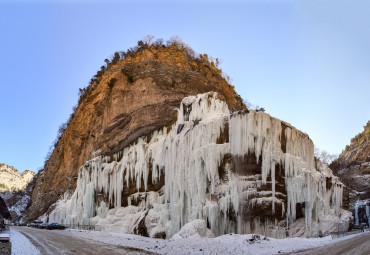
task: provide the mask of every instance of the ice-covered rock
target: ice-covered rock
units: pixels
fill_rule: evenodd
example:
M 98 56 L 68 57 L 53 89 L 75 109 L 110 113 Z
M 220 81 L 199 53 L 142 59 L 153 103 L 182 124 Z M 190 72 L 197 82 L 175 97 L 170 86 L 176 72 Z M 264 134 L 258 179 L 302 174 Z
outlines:
M 199 220 L 194 220 L 186 224 L 181 228 L 179 232 L 175 234 L 172 238 L 173 240 L 177 239 L 188 238 L 195 238 L 204 237 L 209 238 L 214 237 L 214 235 L 211 230 L 207 228 L 207 222 L 204 220 L 197 219 Z
M 288 124 L 261 112 L 245 111 L 230 113 L 227 105 L 217 93 L 211 92 L 186 98 L 182 102 L 178 111 L 178 120 L 170 129 L 164 128 L 147 137 L 141 137 L 129 146 L 112 156 L 98 156 L 86 162 L 79 171 L 76 189 L 73 194 L 66 195 L 55 205 L 55 209 L 48 215 L 49 221 L 70 224 L 97 224 L 110 231 L 139 234 L 154 237 L 169 237 L 179 234 L 180 229 L 190 223 L 201 219 L 215 235 L 230 233 L 253 233 L 280 238 L 285 237 L 288 229 L 291 235 L 317 236 L 321 233 L 327 233 L 332 221 L 344 228 L 348 227 L 346 222 L 340 220 L 343 189 L 343 185 L 328 168 L 314 159 L 313 143 L 308 136 Z

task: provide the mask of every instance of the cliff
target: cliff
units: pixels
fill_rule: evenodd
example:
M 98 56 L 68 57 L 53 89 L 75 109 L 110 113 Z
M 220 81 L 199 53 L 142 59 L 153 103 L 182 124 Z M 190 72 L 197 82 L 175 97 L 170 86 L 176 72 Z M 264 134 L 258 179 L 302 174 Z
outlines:
M 123 59 L 117 60 L 117 58 L 95 76 L 90 85 L 84 92 L 76 109 L 44 168 L 38 175 L 35 187 L 32 194 L 32 204 L 26 215 L 26 219 L 34 219 L 45 213 L 56 200 L 67 191 L 73 191 L 76 187 L 79 168 L 87 161 L 101 155 L 110 156 L 122 150 L 142 136 L 148 136 L 156 130 L 166 127 L 170 128 L 175 122 L 177 114 L 176 109 L 184 97 L 210 91 L 214 91 L 223 96 L 232 110 L 246 109 L 241 98 L 236 93 L 233 87 L 226 82 L 220 70 L 204 56 L 196 57 L 192 56 L 186 48 L 173 45 L 168 47 L 162 46 L 147 46 Z
M 219 235 L 230 233 L 256 233 L 281 238 L 289 236 L 315 236 L 326 235 L 333 231 L 349 229 L 350 214 L 342 209 L 343 185 L 327 166 L 314 159 L 313 144 L 309 137 L 292 126 L 265 113 L 245 110 L 231 112 L 225 98 L 215 91 L 183 98 L 177 113 L 177 120 L 170 129 L 165 126 L 147 136 L 142 136 L 122 150 L 110 156 L 98 156 L 84 163 L 79 170 L 76 190 L 65 193 L 49 212 L 43 215 L 42 219 L 51 222 L 76 225 L 92 224 L 100 226 L 103 230 L 143 235 L 151 237 L 172 237 L 186 224 L 201 219 L 212 234 Z
M 122 60 L 117 53 L 112 61 L 101 69 L 87 88 L 83 90 L 79 103 L 64 130 L 43 170 L 39 173 L 32 195 L 32 204 L 27 212 L 27 219 L 39 218 L 45 221 L 76 225 L 98 224 L 103 230 L 165 238 L 173 237 L 187 223 L 199 221 L 209 229 L 202 232 L 218 235 L 229 233 L 257 233 L 280 238 L 288 236 L 316 236 L 325 235 L 335 230 L 345 230 L 349 228 L 350 215 L 342 206 L 344 186 L 329 168 L 314 158 L 313 144 L 309 137 L 289 124 L 264 113 L 246 109 L 240 98 L 222 76 L 222 72 L 204 54 L 197 57 L 188 49 L 180 45 L 164 46 L 149 46 L 141 44 L 140 48 L 125 54 Z
M 11 166 L 2 163 L 1 165 L 0 163 L 0 192 L 11 191 L 24 190 L 27 185 L 33 178 L 35 175 L 34 171 L 26 170 L 22 173 L 19 173 L 18 170 Z
M 338 159 L 331 164 L 331 167 L 334 171 L 348 187 L 349 191 L 349 207 L 356 217 L 357 224 L 363 222 L 370 225 L 370 120 L 364 127 L 363 131 L 350 140 L 351 142 L 340 155 Z
M 29 170 L 25 170 L 23 173 L 19 173 L 18 170 L 11 166 L 4 164 L 0 164 L 0 197 L 2 197 L 13 220 L 20 220 L 23 216 L 24 211 L 28 206 L 30 201 L 30 197 L 35 180 L 36 175 L 33 171 Z

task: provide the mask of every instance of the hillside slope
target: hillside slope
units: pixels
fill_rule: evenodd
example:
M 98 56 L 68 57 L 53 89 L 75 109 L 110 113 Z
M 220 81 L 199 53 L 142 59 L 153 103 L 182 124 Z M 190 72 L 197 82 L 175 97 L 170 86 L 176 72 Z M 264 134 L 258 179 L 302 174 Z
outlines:
M 350 140 L 351 142 L 340 155 L 338 159 L 331 164 L 331 167 L 334 171 L 348 187 L 350 191 L 350 209 L 355 215 L 356 213 L 358 222 L 368 222 L 370 226 L 370 215 L 369 211 L 370 207 L 370 120 L 364 127 L 363 131 Z M 357 214 L 356 211 L 356 206 L 357 208 Z
M 221 72 L 205 57 L 193 57 L 187 49 L 174 45 L 168 47 L 160 46 L 144 46 L 137 52 L 120 60 L 112 61 L 107 68 L 103 68 L 92 82 L 90 87 L 84 92 L 76 109 L 43 170 L 39 174 L 32 195 L 32 204 L 27 213 L 27 219 L 33 219 L 45 213 L 54 202 L 66 191 L 75 189 L 79 169 L 85 162 L 99 155 L 112 155 L 124 148 L 141 136 L 146 136 L 163 127 L 170 127 L 176 120 L 177 110 L 183 97 L 211 91 L 219 92 L 225 99 L 232 110 L 246 109 L 241 98 L 222 76 Z
M 0 166 L 0 192 L 13 191 L 23 190 L 32 179 L 34 178 L 35 174 L 34 172 L 30 170 L 26 170 L 22 173 L 19 173 L 18 170 L 11 166 L 1 163 Z
M 4 164 L 0 164 L 0 197 L 2 197 L 7 208 L 11 215 L 13 220 L 20 220 L 23 216 L 25 210 L 29 204 L 32 190 L 35 179 L 36 174 L 30 170 L 26 170 L 22 173 L 19 173 L 18 170 L 11 166 Z

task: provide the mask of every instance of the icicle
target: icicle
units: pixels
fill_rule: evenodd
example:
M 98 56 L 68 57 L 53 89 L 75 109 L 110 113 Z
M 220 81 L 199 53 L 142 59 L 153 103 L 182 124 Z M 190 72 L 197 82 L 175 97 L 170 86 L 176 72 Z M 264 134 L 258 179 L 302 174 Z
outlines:
M 197 219 L 207 220 L 212 231 L 217 235 L 233 232 L 242 233 L 250 233 L 252 224 L 259 233 L 268 233 L 281 237 L 285 231 L 278 231 L 276 221 L 262 223 L 261 219 L 256 218 L 252 221 L 243 221 L 243 202 L 248 201 L 255 206 L 270 202 L 272 213 L 275 214 L 275 205 L 279 204 L 282 208 L 281 213 L 286 216 L 288 227 L 296 218 L 296 206 L 298 202 L 305 205 L 305 214 L 306 234 L 311 235 L 313 231 L 311 227 L 318 223 L 324 215 L 332 214 L 339 216 L 341 209 L 343 186 L 326 166 L 320 164 L 319 169 L 314 169 L 313 144 L 306 134 L 285 123 L 283 132 L 281 121 L 265 113 L 252 111 L 235 113 L 231 116 L 227 105 L 217 93 L 212 92 L 185 98 L 181 103 L 176 123 L 168 133 L 166 128 L 153 132 L 149 142 L 146 137 L 138 138 L 134 143 L 110 157 L 98 156 L 88 161 L 80 168 L 75 193 L 63 196 L 49 216 L 50 221 L 79 224 L 92 221 L 115 225 L 119 221 L 130 222 L 119 230 L 129 234 L 134 228 L 134 224 L 143 218 L 144 211 L 153 218 L 152 228 L 162 229 L 169 238 L 188 222 Z M 223 159 L 228 153 L 233 157 L 243 157 L 253 153 L 262 166 L 261 173 L 249 179 L 233 172 L 230 164 L 226 163 L 223 170 L 228 181 L 221 180 L 218 171 Z M 275 188 L 277 165 L 285 170 L 285 184 L 287 196 L 287 207 L 278 196 Z M 165 185 L 160 194 L 147 191 L 149 182 L 158 183 L 164 174 Z M 138 191 L 127 198 L 128 207 L 122 207 L 122 192 L 132 183 Z M 271 190 L 259 192 L 263 197 L 253 198 L 259 188 L 271 180 Z M 229 129 L 229 142 L 220 143 L 219 139 L 225 130 L 226 125 Z M 326 179 L 331 178 L 331 188 L 326 187 Z M 229 220 L 230 213 L 234 213 L 237 221 Z M 282 151 L 282 134 L 284 138 L 285 152 Z M 103 197 L 108 200 L 100 201 L 95 197 Z M 151 180 L 149 178 L 151 164 Z

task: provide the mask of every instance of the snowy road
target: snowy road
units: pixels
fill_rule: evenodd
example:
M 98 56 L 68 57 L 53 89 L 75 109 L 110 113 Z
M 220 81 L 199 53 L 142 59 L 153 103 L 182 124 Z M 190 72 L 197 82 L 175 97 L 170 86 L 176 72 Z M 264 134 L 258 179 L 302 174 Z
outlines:
M 69 235 L 69 231 L 53 230 L 48 230 L 38 229 L 26 227 L 11 227 L 11 231 L 16 231 L 21 233 L 28 238 L 33 245 L 40 250 L 41 254 L 45 255 L 58 254 L 105 254 L 113 255 L 126 254 L 156 254 L 136 248 L 124 247 L 117 245 L 106 244 L 101 242 L 85 239 L 74 236 Z
M 300 252 L 296 252 L 293 254 L 306 255 L 320 254 L 331 255 L 335 255 L 339 254 L 344 255 L 366 255 L 370 254 L 370 232 L 366 232 L 361 235 L 353 237 L 353 238 L 345 240 L 329 245 Z

